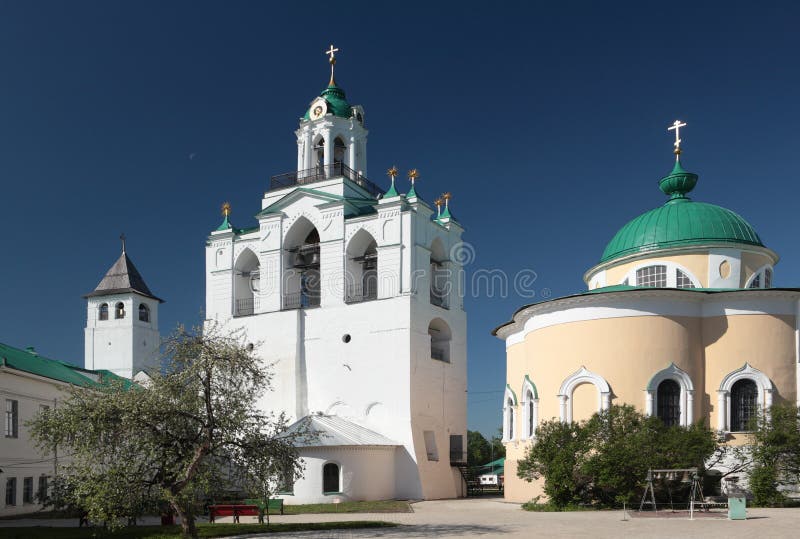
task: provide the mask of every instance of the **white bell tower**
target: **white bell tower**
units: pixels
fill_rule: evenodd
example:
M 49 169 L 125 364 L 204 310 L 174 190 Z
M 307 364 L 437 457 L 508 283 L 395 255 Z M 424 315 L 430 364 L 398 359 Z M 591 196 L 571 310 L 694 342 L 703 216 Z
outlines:
M 300 128 L 296 132 L 298 150 L 297 169 L 301 177 L 323 174 L 330 176 L 348 169 L 361 177 L 367 175 L 366 145 L 368 132 L 364 126 L 365 117 L 363 107 L 349 105 L 344 90 L 337 86 L 334 78 L 335 56 L 336 49 L 332 46 L 328 52 L 331 69 L 331 78 L 328 86 L 310 105 L 308 110 L 301 120 Z
M 85 368 L 93 370 L 106 370 L 127 378 L 132 378 L 140 371 L 150 368 L 158 368 L 160 337 L 158 329 L 158 305 L 164 301 L 152 294 L 138 271 L 126 253 L 124 235 L 122 235 L 122 254 L 107 272 L 94 291 L 84 296 L 87 300 L 87 322 L 85 330 Z

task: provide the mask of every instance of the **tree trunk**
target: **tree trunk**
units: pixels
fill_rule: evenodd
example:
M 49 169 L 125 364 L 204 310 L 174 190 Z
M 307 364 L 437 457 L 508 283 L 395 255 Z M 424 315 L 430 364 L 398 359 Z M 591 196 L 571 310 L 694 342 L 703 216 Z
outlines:
M 198 537 L 197 530 L 195 525 L 194 516 L 189 511 L 185 511 L 177 501 L 170 501 L 170 503 L 180 519 L 181 523 L 183 537 L 189 539 L 197 539 Z

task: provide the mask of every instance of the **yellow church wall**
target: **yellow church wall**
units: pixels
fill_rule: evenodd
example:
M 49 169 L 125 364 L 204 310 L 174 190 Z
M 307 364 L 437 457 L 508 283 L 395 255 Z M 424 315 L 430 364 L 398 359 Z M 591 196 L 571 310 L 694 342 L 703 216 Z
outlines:
M 528 375 L 537 387 L 539 395 L 538 412 L 539 422 L 561 417 L 558 393 L 563 381 L 582 367 L 603 377 L 610 386 L 613 404 L 627 403 L 645 411 L 645 389 L 652 376 L 673 363 L 690 375 L 694 386 L 693 419 L 705 419 L 712 428 L 717 428 L 717 391 L 724 377 L 747 363 L 766 374 L 774 384 L 773 402 L 796 401 L 795 316 L 747 314 L 703 318 L 697 317 L 637 316 L 569 322 L 530 331 L 522 341 L 508 348 L 507 381 L 520 399 L 524 376 Z M 516 440 L 507 444 L 506 477 L 506 500 L 524 502 L 541 493 L 541 482 L 530 483 L 516 478 L 516 460 L 523 457 L 529 441 L 519 440 L 523 418 L 521 405 L 516 408 Z M 597 411 L 598 393 L 594 385 L 582 384 L 576 387 L 572 400 L 574 420 L 579 421 L 587 418 Z M 733 433 L 727 441 L 734 446 L 747 442 L 747 435 Z
M 741 274 L 740 287 L 743 288 L 746 286 L 747 282 L 753 275 L 757 271 L 767 265 L 771 265 L 774 263 L 772 258 L 763 253 L 743 251 L 741 257 Z
M 641 266 L 655 264 L 662 262 L 670 262 L 683 267 L 689 271 L 700 283 L 702 287 L 706 287 L 708 282 L 708 251 L 683 254 L 672 256 L 661 256 L 650 258 L 638 259 L 607 268 L 606 273 L 606 286 L 621 284 L 629 272 L 635 268 Z M 633 285 L 636 283 L 629 283 Z

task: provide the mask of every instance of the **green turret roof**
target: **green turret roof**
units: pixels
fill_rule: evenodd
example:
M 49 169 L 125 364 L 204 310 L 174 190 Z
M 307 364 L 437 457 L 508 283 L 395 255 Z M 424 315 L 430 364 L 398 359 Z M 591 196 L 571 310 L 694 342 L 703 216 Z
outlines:
M 320 95 L 328 103 L 328 111 L 338 117 L 345 118 L 350 118 L 352 114 L 352 108 L 346 99 L 345 91 L 333 83 L 328 86 Z M 308 109 L 303 116 L 304 121 L 309 120 L 310 109 Z
M 607 261 L 633 254 L 678 247 L 705 244 L 743 244 L 764 247 L 759 236 L 750 224 L 735 212 L 722 207 L 707 203 L 693 201 L 685 195 L 695 187 L 698 176 L 683 169 L 679 161 L 677 161 L 671 173 L 660 180 L 659 187 L 670 198 L 663 206 L 649 211 L 633 219 L 620 229 L 606 247 L 600 262 Z

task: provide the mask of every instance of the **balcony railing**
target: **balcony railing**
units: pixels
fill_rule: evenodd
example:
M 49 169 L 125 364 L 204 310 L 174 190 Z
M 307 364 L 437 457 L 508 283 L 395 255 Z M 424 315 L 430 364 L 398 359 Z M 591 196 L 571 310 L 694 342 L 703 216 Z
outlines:
M 345 302 L 349 304 L 370 301 L 377 299 L 377 287 L 375 282 L 366 286 L 361 284 L 353 285 L 348 287 L 345 297 Z
M 310 169 L 286 173 L 272 176 L 270 182 L 269 191 L 300 185 L 305 185 L 333 178 L 344 177 L 354 182 L 376 198 L 385 193 L 385 191 L 362 175 L 342 163 L 335 163 L 330 165 L 320 166 Z
M 247 298 L 237 299 L 235 302 L 235 311 L 234 316 L 246 316 L 253 315 L 255 311 L 259 308 L 259 298 L 255 297 L 253 298 Z
M 283 310 L 291 310 L 305 308 L 314 308 L 320 306 L 320 299 L 319 295 L 314 295 L 307 293 L 297 292 L 295 293 L 285 294 L 283 298 L 282 307 Z
M 440 307 L 444 309 L 449 309 L 449 299 L 446 293 L 431 288 L 430 295 L 430 304 Z

